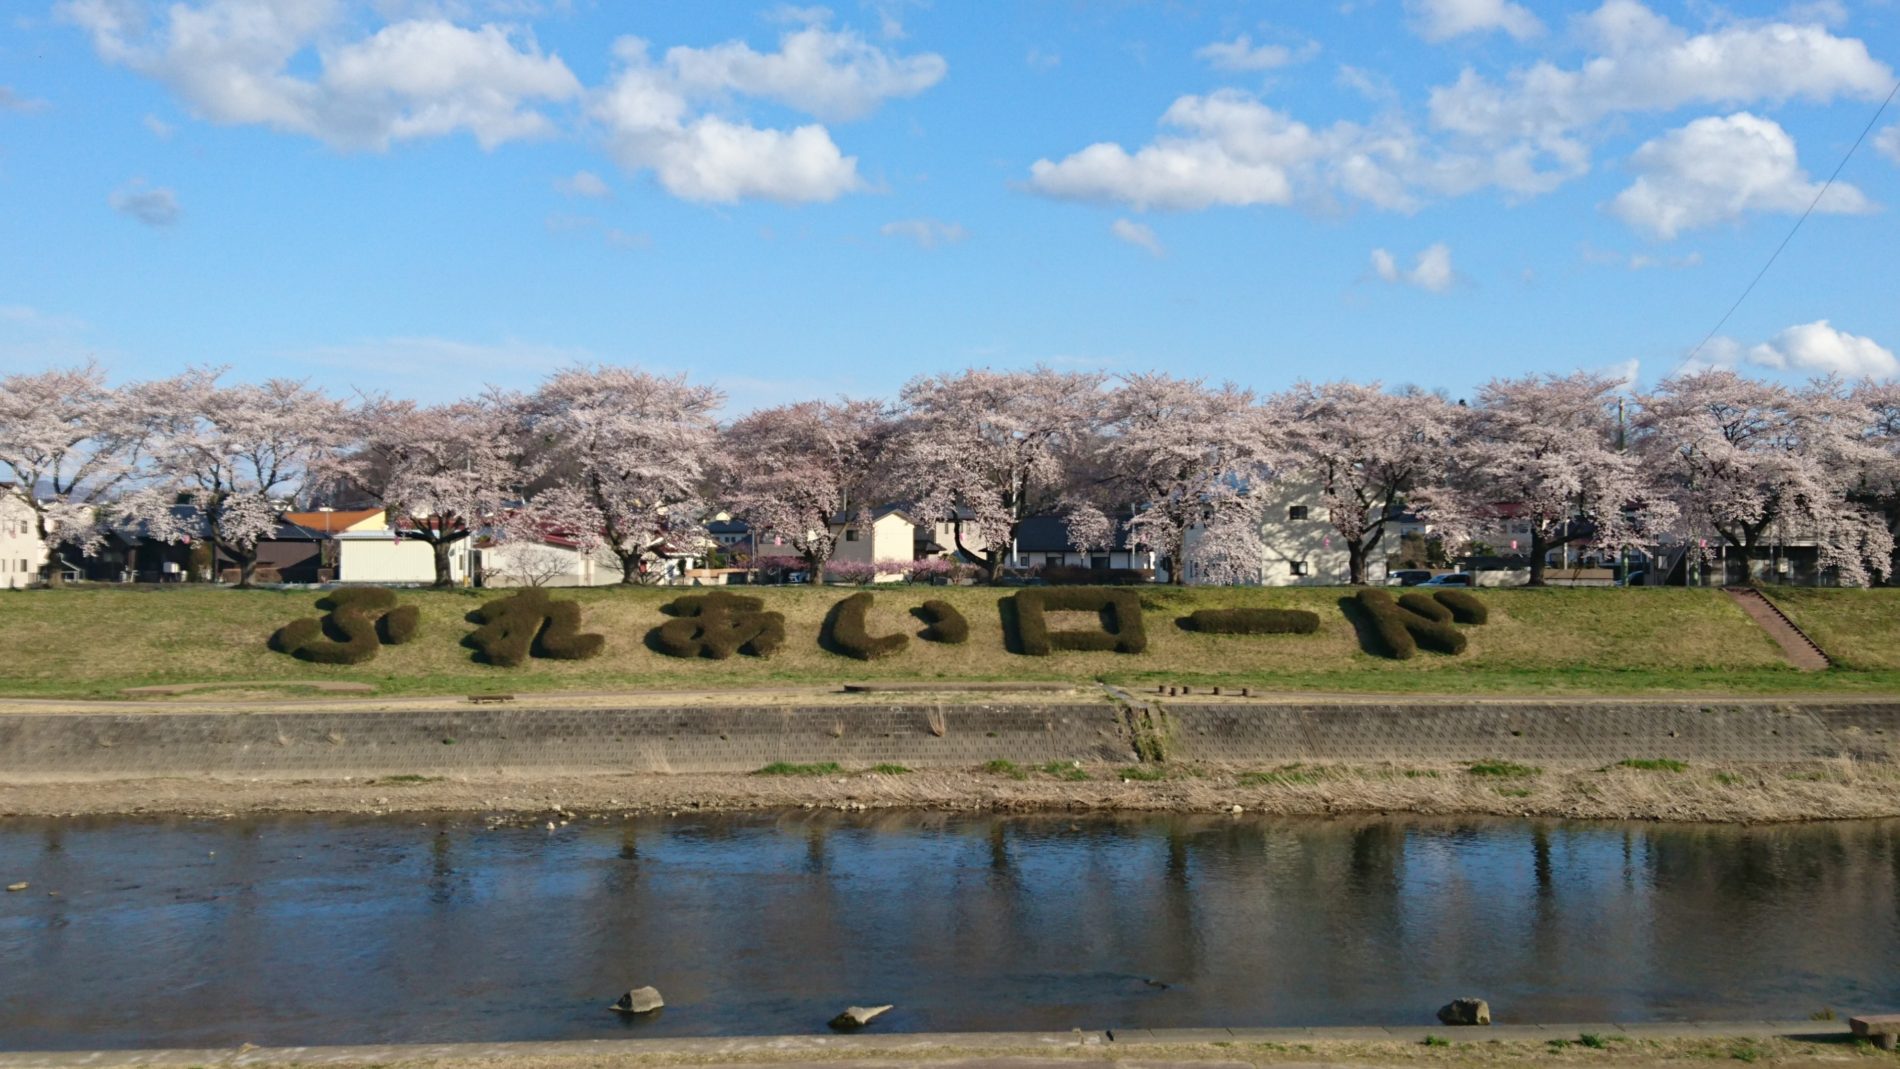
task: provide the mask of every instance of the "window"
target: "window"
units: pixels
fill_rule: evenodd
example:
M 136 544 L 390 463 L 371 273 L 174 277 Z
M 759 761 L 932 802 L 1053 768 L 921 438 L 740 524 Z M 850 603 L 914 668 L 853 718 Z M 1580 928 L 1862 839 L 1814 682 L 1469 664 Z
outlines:
M 1303 577 L 1309 575 L 1308 562 L 1303 560 L 1289 562 L 1290 575 L 1297 577 Z
M 859 540 L 859 530 L 855 528 L 849 527 L 845 531 L 845 540 L 849 542 L 854 542 Z
M 1288 508 L 1288 521 L 1303 521 L 1308 519 L 1309 511 L 1309 507 L 1304 505 L 1293 505 Z

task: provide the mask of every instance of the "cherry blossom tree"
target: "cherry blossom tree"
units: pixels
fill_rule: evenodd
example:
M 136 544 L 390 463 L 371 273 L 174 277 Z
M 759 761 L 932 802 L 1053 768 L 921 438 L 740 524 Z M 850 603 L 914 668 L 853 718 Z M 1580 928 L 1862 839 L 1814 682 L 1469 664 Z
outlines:
M 1875 510 L 1884 518 L 1890 535 L 1900 537 L 1900 382 L 1867 379 L 1854 387 L 1853 398 L 1868 411 L 1866 441 L 1880 452 L 1882 460 L 1870 465 L 1861 490 L 1855 499 Z M 1884 581 L 1891 584 L 1900 572 L 1900 554 L 1890 558 Z
M 1568 376 L 1533 375 L 1515 379 L 1495 379 L 1484 385 L 1464 421 L 1448 492 L 1432 487 L 1421 493 L 1422 511 L 1455 530 L 1478 528 L 1509 518 L 1530 527 L 1530 586 L 1543 586 L 1548 551 L 1574 542 L 1617 549 L 1644 535 L 1659 533 L 1675 512 L 1650 483 L 1636 456 L 1620 448 L 1616 414 L 1618 378 L 1584 371 Z
M 142 384 L 134 392 L 134 404 L 144 421 L 150 450 L 149 478 L 139 489 L 124 496 L 113 510 L 122 523 L 133 524 L 158 541 L 184 541 L 201 533 L 239 566 L 239 586 L 248 587 L 256 570 L 257 542 L 276 530 L 283 507 L 315 469 L 323 466 L 344 437 L 346 414 L 340 403 L 298 381 L 275 379 L 259 384 L 221 385 L 222 369 L 196 368 L 174 378 Z
M 914 498 L 918 519 L 953 523 L 955 546 L 968 557 L 981 562 L 991 582 L 1000 579 L 1023 519 L 1057 511 L 1072 498 L 1074 466 L 1102 421 L 1106 399 L 1100 390 L 1106 378 L 1100 374 L 1060 372 L 1041 367 L 1029 372 L 1002 372 L 980 369 L 912 380 L 902 391 L 903 422 L 897 460 L 898 481 Z
M 1350 583 L 1365 584 L 1368 561 L 1380 545 L 1389 519 L 1398 514 L 1413 490 L 1443 482 L 1451 462 L 1457 421 L 1455 407 L 1439 396 L 1412 388 L 1387 393 L 1378 382 L 1365 385 L 1339 381 L 1318 386 L 1302 381 L 1267 404 L 1288 476 L 1316 483 L 1329 520 L 1348 552 Z
M 90 555 L 104 537 L 96 519 L 97 507 L 135 472 L 145 438 L 144 427 L 121 391 L 108 387 L 104 372 L 94 364 L 12 375 L 0 380 L 0 466 L 18 486 L 18 497 L 33 512 L 35 533 L 47 550 L 41 581 L 56 585 L 60 574 L 55 546 L 71 542 Z
M 821 584 L 837 542 L 847 529 L 865 530 L 870 502 L 867 497 L 890 426 L 884 407 L 874 401 L 805 402 L 758 410 L 733 424 L 723 435 L 728 505 L 759 535 L 780 538 L 804 559 L 811 584 Z
M 658 376 L 631 367 L 602 366 L 565 368 L 547 379 L 525 404 L 529 432 L 545 451 L 541 461 L 553 484 L 575 492 L 537 497 L 537 507 L 548 522 L 568 531 L 584 548 L 606 547 L 620 564 L 623 583 L 633 584 L 658 578 L 652 567 L 669 547 L 695 550 L 703 542 L 704 488 L 712 476 L 719 443 L 713 415 L 724 398 L 714 387 L 689 384 L 685 376 Z
M 430 407 L 374 396 L 363 399 L 348 422 L 354 447 L 331 460 L 322 470 L 352 492 L 382 505 L 398 538 L 422 542 L 432 549 L 436 588 L 453 586 L 452 549 L 497 516 L 526 480 L 521 458 L 520 415 L 509 397 L 492 393 L 477 399 Z
M 1203 580 L 1214 582 L 1214 575 L 1257 577 L 1263 553 L 1260 543 L 1260 485 L 1272 478 L 1268 457 L 1267 415 L 1253 404 L 1253 394 L 1229 384 L 1214 390 L 1199 381 L 1149 373 L 1123 376 L 1108 400 L 1109 423 L 1095 453 L 1114 499 L 1135 509 L 1126 527 L 1129 540 L 1156 549 L 1166 561 L 1171 583 L 1184 585 L 1190 561 Z M 1101 548 L 1106 544 L 1107 518 L 1097 510 L 1072 513 L 1070 540 L 1085 548 Z
M 1792 539 L 1813 541 L 1821 567 L 1835 569 L 1841 582 L 1862 586 L 1890 568 L 1895 538 L 1882 517 L 1853 497 L 1881 475 L 1893 459 L 1868 432 L 1876 420 L 1866 394 L 1848 395 L 1836 379 L 1821 379 L 1800 390 L 1749 378 L 1724 368 L 1672 377 L 1643 399 L 1639 431 L 1644 457 L 1680 509 L 1690 534 L 1710 530 L 1751 561 L 1759 547 Z

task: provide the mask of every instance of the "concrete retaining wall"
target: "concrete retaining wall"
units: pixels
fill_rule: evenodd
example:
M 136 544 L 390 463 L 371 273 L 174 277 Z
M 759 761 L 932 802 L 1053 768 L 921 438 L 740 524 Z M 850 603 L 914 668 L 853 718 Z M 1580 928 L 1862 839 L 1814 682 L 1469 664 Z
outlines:
M 1111 704 L 909 705 L 768 708 L 700 707 L 621 709 L 470 707 L 444 711 L 24 714 L 0 717 L 0 779 L 12 782 L 205 774 L 284 776 L 471 773 L 504 770 L 747 772 L 776 761 L 835 762 L 852 769 L 890 762 L 915 768 L 972 767 L 1000 757 L 1020 763 L 1134 761 L 1136 727 L 1161 733 L 1170 760 L 1254 763 L 1509 760 L 1554 766 L 1605 764 L 1628 758 L 1670 758 L 1700 762 L 1782 762 L 1846 756 L 1875 761 L 1900 760 L 1900 702 L 1668 702 L 1586 703 L 1492 701 L 1463 705 L 1426 701 L 1144 705 L 1125 710 Z

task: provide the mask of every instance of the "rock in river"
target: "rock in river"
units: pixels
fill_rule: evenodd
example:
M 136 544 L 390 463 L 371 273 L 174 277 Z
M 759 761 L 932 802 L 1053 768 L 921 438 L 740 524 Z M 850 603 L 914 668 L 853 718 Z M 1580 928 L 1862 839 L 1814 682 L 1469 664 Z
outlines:
M 628 990 L 611 1008 L 619 1012 L 629 1014 L 644 1014 L 663 1008 L 664 1002 L 660 993 L 655 987 L 646 986 Z
M 876 1018 L 893 1008 L 890 1004 L 870 1007 L 850 1006 L 828 1023 L 831 1028 L 842 1031 L 852 1031 L 863 1028 Z
M 1478 998 L 1467 997 L 1455 999 L 1439 1010 L 1437 1014 L 1439 1020 L 1446 1025 L 1457 1026 L 1478 1025 L 1487 1026 L 1492 1023 L 1491 1013 L 1487 1001 Z

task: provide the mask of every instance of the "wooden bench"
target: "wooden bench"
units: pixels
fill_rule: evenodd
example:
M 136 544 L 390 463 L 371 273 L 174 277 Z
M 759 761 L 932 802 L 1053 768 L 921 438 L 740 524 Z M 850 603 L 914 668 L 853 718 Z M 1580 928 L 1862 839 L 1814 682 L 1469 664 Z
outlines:
M 1900 1036 L 1900 1014 L 1859 1016 L 1850 1018 L 1849 1024 L 1854 1036 L 1871 1041 L 1882 1050 L 1893 1051 Z

